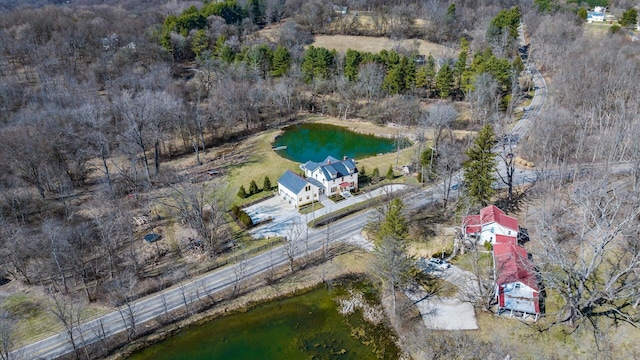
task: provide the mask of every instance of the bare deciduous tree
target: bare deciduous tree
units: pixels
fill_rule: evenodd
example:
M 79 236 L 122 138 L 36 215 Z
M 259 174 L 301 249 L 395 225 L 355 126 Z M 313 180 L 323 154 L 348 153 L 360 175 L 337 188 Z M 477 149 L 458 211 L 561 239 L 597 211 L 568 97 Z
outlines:
M 225 232 L 224 227 L 225 198 L 220 188 L 221 184 L 215 184 L 212 186 L 201 184 L 189 183 L 188 180 L 184 180 L 179 185 L 171 186 L 174 192 L 169 199 L 161 201 L 164 205 L 178 212 L 178 216 L 183 223 L 195 230 L 202 241 L 208 254 L 213 257 L 220 252 L 225 243 L 228 239 Z
M 552 324 L 567 324 L 571 327 L 577 327 L 586 321 L 596 328 L 600 325 L 599 318 L 608 318 L 616 322 L 624 322 L 637 326 L 640 322 L 636 309 L 640 302 L 640 279 L 636 271 L 640 266 L 640 246 L 637 241 L 640 210 L 639 196 L 632 191 L 632 183 L 592 177 L 576 181 L 569 187 L 545 199 L 543 210 L 536 217 L 536 234 L 532 237 L 534 248 L 533 255 L 544 287 L 549 297 L 559 297 L 558 311 L 546 313 Z

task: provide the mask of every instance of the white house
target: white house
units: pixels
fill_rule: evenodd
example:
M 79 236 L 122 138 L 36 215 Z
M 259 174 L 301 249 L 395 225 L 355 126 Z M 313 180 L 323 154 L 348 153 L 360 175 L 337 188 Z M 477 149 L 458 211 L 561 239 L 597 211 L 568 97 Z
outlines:
M 605 20 L 605 16 L 604 12 L 590 11 L 589 11 L 587 15 L 587 22 L 590 23 L 595 22 L 593 21 L 604 22 Z
M 278 179 L 278 194 L 285 200 L 292 204 L 297 208 L 303 205 L 319 200 L 320 187 L 323 185 L 312 179 L 306 179 L 299 175 L 289 170 L 288 170 Z
M 514 311 L 526 314 L 533 314 L 537 317 L 540 313 L 539 294 L 539 288 L 533 264 L 524 248 L 510 242 L 497 243 L 493 246 L 494 274 L 496 281 L 496 299 L 498 304 L 499 312 L 509 311 L 513 313 Z
M 509 237 L 517 237 L 519 231 L 518 220 L 515 218 L 507 215 L 500 209 L 494 205 L 490 205 L 480 210 L 480 215 L 470 215 L 465 218 L 463 224 L 466 236 L 472 236 L 479 239 L 481 243 L 489 242 L 495 244 L 497 235 L 501 235 Z
M 344 157 L 342 161 L 335 159 L 329 155 L 323 162 L 319 163 L 309 161 L 299 166 L 303 170 L 307 179 L 313 179 L 321 184 L 320 192 L 329 196 L 344 191 L 358 191 L 358 171 L 354 160 Z

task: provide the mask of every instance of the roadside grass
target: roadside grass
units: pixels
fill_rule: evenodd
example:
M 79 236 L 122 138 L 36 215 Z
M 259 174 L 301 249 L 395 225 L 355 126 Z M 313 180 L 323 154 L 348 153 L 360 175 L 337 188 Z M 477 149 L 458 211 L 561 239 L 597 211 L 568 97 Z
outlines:
M 320 209 L 324 208 L 324 206 L 323 204 L 319 202 L 316 202 L 313 204 L 306 205 L 298 209 L 299 213 L 303 215 L 308 214 Z
M 58 319 L 48 308 L 48 299 L 43 295 L 32 293 L 17 292 L 5 298 L 0 307 L 14 316 L 17 320 L 13 334 L 14 346 L 17 348 L 43 339 L 55 333 L 62 332 L 64 328 Z M 95 303 L 91 303 L 86 305 L 82 311 L 82 316 L 85 321 L 107 313 L 111 310 L 108 307 L 99 305 Z

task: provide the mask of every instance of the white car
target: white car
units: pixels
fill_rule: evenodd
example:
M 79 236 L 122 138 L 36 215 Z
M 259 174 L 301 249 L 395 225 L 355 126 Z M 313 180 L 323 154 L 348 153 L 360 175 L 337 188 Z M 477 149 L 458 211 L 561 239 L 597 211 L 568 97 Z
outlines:
M 444 260 L 436 258 L 430 258 L 427 263 L 430 266 L 441 270 L 445 270 L 449 268 L 450 268 L 450 264 Z

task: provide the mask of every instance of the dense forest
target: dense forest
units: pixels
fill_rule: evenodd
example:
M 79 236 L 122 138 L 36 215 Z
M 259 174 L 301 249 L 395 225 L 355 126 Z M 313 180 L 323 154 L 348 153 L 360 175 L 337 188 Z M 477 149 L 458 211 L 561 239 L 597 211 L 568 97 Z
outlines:
M 154 277 L 147 272 L 163 256 L 179 256 L 194 244 L 178 243 L 170 254 L 140 249 L 140 236 L 151 224 L 172 219 L 190 227 L 203 242 L 204 262 L 212 262 L 227 250 L 234 236 L 227 211 L 232 207 L 227 195 L 193 179 L 205 151 L 296 120 L 301 114 L 316 113 L 344 119 L 359 118 L 382 124 L 390 122 L 433 129 L 443 173 L 457 171 L 465 159 L 461 149 L 471 143 L 446 134 L 452 129 L 478 130 L 489 123 L 500 137 L 507 131 L 504 126 L 534 87 L 528 65 L 534 62 L 548 81 L 550 96 L 529 134 L 519 142 L 517 155 L 534 163 L 541 174 L 531 194 L 542 203 L 530 232 L 540 240 L 530 250 L 548 261 L 539 264 L 543 270 L 560 266 L 564 275 L 550 270 L 544 280 L 566 300 L 565 311 L 559 311 L 557 323 L 572 323 L 606 317 L 637 324 L 638 280 L 635 273 L 640 256 L 637 240 L 640 174 L 639 65 L 639 46 L 625 37 L 627 31 L 595 33 L 586 30 L 579 11 L 602 1 L 465 1 L 361 0 L 91 1 L 31 1 L 0 1 L 0 270 L 3 278 L 102 303 L 113 304 L 157 290 L 191 275 L 192 266 L 182 263 Z M 418 47 L 400 46 L 375 52 L 349 50 L 343 53 L 312 45 L 316 35 L 347 35 L 426 40 L 450 48 L 454 56 L 418 53 Z M 519 53 L 519 23 L 525 23 L 528 54 Z M 618 14 L 632 6 L 626 0 L 607 4 Z M 174 159 L 194 159 L 187 165 L 170 165 Z M 623 171 L 614 172 L 613 165 L 625 163 Z

